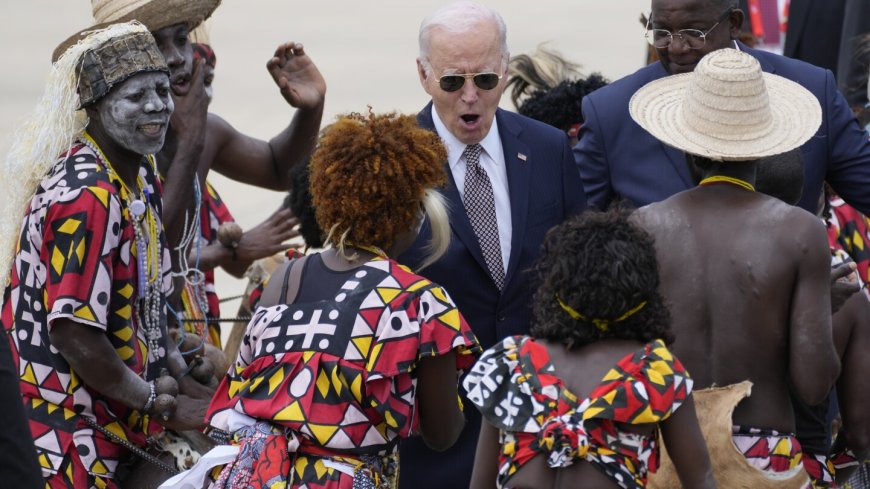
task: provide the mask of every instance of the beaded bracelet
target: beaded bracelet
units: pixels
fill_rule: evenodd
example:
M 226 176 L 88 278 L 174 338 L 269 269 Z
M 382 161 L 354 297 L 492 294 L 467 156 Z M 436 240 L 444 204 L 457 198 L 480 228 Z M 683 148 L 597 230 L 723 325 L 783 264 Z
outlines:
M 150 381 L 149 384 L 150 391 L 149 396 L 143 408 L 142 407 L 142 412 L 147 413 L 152 409 L 156 400 L 157 396 L 156 389 L 156 385 L 154 381 Z

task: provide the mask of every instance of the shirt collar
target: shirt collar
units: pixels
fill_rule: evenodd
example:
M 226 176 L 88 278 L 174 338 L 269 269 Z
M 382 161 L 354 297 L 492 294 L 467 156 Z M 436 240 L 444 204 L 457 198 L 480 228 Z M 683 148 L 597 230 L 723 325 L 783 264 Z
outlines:
M 467 145 L 459 140 L 448 130 L 446 126 L 440 118 L 433 103 L 432 108 L 432 115 L 433 121 L 436 131 L 443 141 L 448 151 L 448 161 L 450 169 L 454 169 L 458 164 Z M 497 123 L 497 118 L 493 117 L 493 122 L 488 133 L 479 143 L 490 158 L 494 160 L 499 153 L 501 143 Z

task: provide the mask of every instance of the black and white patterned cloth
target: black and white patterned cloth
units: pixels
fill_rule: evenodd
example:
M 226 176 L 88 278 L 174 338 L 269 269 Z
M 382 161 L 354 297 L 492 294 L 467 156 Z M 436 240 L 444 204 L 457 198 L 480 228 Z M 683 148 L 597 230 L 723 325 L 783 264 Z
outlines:
M 476 143 L 466 147 L 463 153 L 466 163 L 466 169 L 463 200 L 464 208 L 477 237 L 488 268 L 492 278 L 499 290 L 503 289 L 505 279 L 492 184 L 487 173 L 480 165 L 481 145 Z

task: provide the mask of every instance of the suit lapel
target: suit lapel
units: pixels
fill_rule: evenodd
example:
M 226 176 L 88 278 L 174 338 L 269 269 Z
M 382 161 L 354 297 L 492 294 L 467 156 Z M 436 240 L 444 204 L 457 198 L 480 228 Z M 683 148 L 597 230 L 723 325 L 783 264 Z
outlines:
M 683 152 L 664 144 L 649 133 L 641 128 L 642 133 L 651 138 L 657 143 L 660 150 L 671 164 L 674 169 L 688 189 L 695 185 L 694 184 L 688 169 Z M 650 73 L 648 83 L 669 76 L 665 69 L 660 62 L 655 62 L 655 65 Z M 626 106 L 626 112 L 628 111 Z
M 447 184 L 441 189 L 449 204 L 450 225 L 456 237 L 464 243 L 469 252 L 481 267 L 489 276 L 489 271 L 478 240 L 465 211 L 462 199 L 454 180 L 452 173 L 447 163 L 445 163 L 448 179 Z M 417 116 L 418 126 L 436 132 L 432 117 L 431 102 Z
M 522 129 L 518 124 L 504 116 L 503 110 L 497 109 L 496 116 L 502 144 L 509 190 L 509 197 L 511 209 L 511 220 L 512 234 L 509 260 L 505 280 L 505 287 L 507 287 L 516 271 L 518 265 L 524 239 L 528 214 L 528 205 L 530 186 L 531 170 L 535 162 L 534 155 L 528 145 L 520 139 Z

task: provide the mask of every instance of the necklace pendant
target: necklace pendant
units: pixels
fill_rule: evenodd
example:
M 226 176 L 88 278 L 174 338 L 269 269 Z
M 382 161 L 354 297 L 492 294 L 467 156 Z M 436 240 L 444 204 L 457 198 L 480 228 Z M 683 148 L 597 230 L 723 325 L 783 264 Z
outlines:
M 130 202 L 129 206 L 131 214 L 136 217 L 139 217 L 145 214 L 147 207 L 145 203 L 141 200 L 137 199 Z

